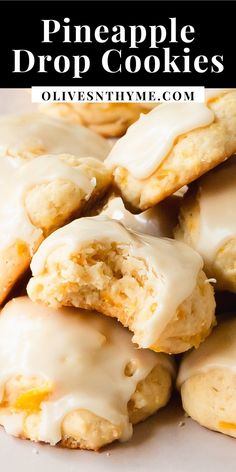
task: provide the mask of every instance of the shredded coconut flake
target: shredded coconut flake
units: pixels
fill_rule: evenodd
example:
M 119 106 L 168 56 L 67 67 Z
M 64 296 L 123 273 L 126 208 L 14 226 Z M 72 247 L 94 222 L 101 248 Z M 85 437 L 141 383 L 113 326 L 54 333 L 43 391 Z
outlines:
M 218 281 L 214 278 L 208 278 L 210 279 L 206 279 L 204 283 L 206 284 L 209 283 L 215 283 Z

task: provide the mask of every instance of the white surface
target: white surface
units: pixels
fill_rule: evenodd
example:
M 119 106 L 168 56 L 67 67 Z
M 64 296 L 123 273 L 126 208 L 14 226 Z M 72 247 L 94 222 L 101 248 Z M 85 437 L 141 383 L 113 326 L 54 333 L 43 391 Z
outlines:
M 235 472 L 236 453 L 235 440 L 217 433 L 210 432 L 196 424 L 191 420 L 183 417 L 183 412 L 177 406 L 174 401 L 171 405 L 144 423 L 136 426 L 132 441 L 122 444 L 117 443 L 101 452 L 92 452 L 55 448 L 45 445 L 39 445 L 7 436 L 4 432 L 0 432 L 0 446 L 1 470 L 5 472 L 96 472 L 211 472 Z M 179 425 L 180 421 L 185 421 L 184 427 Z
M 10 437 L 0 428 L 0 472 L 214 472 L 236 472 L 236 444 L 234 439 L 207 430 L 201 427 L 188 418 L 184 418 L 183 412 L 175 399 L 170 405 L 142 424 L 135 426 L 133 439 L 125 444 L 116 443 L 99 453 L 83 451 L 72 451 L 44 445 L 40 445 Z M 30 103 L 30 95 L 27 90 L 0 89 L 0 113 L 17 113 L 29 111 L 36 108 Z M 184 426 L 180 426 L 180 422 L 184 422 Z
M 31 103 L 31 94 L 29 89 L 0 89 L 0 114 L 11 113 L 26 113 L 31 111 L 35 111 L 37 109 L 37 105 Z

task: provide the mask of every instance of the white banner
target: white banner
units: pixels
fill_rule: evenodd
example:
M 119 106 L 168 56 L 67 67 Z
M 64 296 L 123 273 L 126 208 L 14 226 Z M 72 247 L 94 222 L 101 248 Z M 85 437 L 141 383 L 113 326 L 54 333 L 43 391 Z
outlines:
M 205 99 L 205 91 L 204 87 L 132 87 L 100 87 L 51 87 L 32 87 L 32 103 L 42 103 L 63 102 L 67 103 L 74 102 L 94 103 L 109 102 L 113 103 L 128 102 L 139 103 L 180 102 L 194 102 L 203 103 Z

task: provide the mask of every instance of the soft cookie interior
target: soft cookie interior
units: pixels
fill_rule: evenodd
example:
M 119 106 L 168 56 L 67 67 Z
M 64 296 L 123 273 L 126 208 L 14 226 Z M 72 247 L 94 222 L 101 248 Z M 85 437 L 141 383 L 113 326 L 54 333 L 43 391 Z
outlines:
M 128 326 L 134 334 L 134 340 L 142 347 L 150 347 L 155 350 L 172 353 L 181 352 L 198 345 L 209 333 L 214 323 L 214 311 L 215 305 L 213 291 L 201 269 L 201 263 L 196 253 L 186 246 L 173 246 L 173 242 L 145 236 L 144 241 L 138 237 L 136 242 L 134 234 L 115 221 L 98 217 L 74 221 L 61 232 L 57 232 L 42 245 L 33 260 L 32 267 L 34 277 L 28 283 L 28 292 L 32 300 L 55 306 L 73 306 L 95 309 L 109 316 L 117 318 L 124 326 Z M 188 262 L 181 259 L 173 270 L 175 279 L 170 278 L 169 263 L 176 263 L 175 258 L 164 263 L 165 268 L 159 273 L 153 262 L 157 254 L 161 257 L 160 251 L 168 256 L 171 252 L 176 258 L 181 250 L 187 253 Z M 185 285 L 192 281 L 191 289 L 176 301 L 176 305 L 170 305 L 168 286 L 170 279 L 178 297 L 181 287 L 177 285 L 180 273 L 186 278 Z M 121 231 L 127 239 L 122 241 L 116 237 L 102 236 L 102 229 L 107 228 L 117 234 Z M 81 242 L 73 250 L 73 237 L 81 236 Z M 70 244 L 70 235 L 72 235 L 72 244 Z M 158 242 L 161 246 L 154 247 Z M 162 277 L 165 281 L 163 285 Z

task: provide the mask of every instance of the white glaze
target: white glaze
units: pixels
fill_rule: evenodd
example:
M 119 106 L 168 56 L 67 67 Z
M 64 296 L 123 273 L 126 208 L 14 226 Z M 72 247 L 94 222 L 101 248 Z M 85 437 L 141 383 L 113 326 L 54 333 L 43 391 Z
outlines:
M 158 205 L 138 214 L 134 214 L 126 209 L 122 200 L 120 197 L 115 197 L 109 201 L 107 205 L 101 213 L 101 215 L 105 215 L 122 223 L 127 227 L 136 231 L 159 237 L 173 237 L 173 230 L 177 223 L 177 197 L 167 201 L 162 202 Z
M 1 157 L 0 160 L 0 178 L 1 194 L 3 197 L 6 193 L 8 188 L 9 188 L 11 180 L 14 174 L 20 166 L 19 161 L 13 158 L 9 157 Z
M 40 113 L 33 113 L 22 115 L 7 115 L 0 118 L 0 156 L 12 156 L 19 160 L 46 154 L 59 154 L 66 153 L 75 155 L 78 157 L 95 157 L 103 160 L 109 152 L 110 147 L 107 141 L 86 128 L 76 124 L 68 124 L 62 120 L 58 120 Z
M 236 200 L 236 157 L 233 157 L 222 166 L 215 169 L 202 178 L 199 183 L 198 195 L 199 211 L 199 230 L 195 244 L 195 248 L 202 256 L 209 272 L 211 272 L 217 252 L 226 242 L 232 238 L 236 238 L 236 220 L 235 216 Z
M 168 323 L 175 314 L 177 309 L 182 302 L 191 295 L 196 286 L 198 273 L 203 264 L 202 259 L 196 252 L 186 245 L 175 240 L 158 238 L 129 230 L 118 222 L 103 216 L 98 216 L 91 218 L 82 218 L 76 220 L 53 233 L 42 243 L 32 260 L 31 266 L 33 277 L 42 274 L 50 254 L 59 247 L 66 246 L 68 255 L 82 251 L 81 247 L 86 243 L 87 247 L 92 241 L 106 241 L 115 242 L 122 247 L 128 247 L 130 256 L 144 260 L 147 265 L 147 273 L 155 288 L 154 293 L 149 296 L 148 302 L 157 305 L 151 316 L 143 323 L 142 330 L 145 334 L 142 339 L 142 347 L 149 347 L 154 344 Z M 143 305 L 143 310 L 147 311 L 147 300 L 139 300 Z
M 1 425 L 4 425 L 4 428 L 7 433 L 14 436 L 19 436 L 22 432 L 22 426 L 24 418 L 24 414 L 22 413 L 14 413 L 16 414 L 8 415 L 7 414 L 1 415 L 0 413 L 0 421 Z
M 3 186 L 4 199 L 3 197 L 0 208 L 0 248 L 3 249 L 9 247 L 17 240 L 26 242 L 32 251 L 35 244 L 42 235 L 42 230 L 34 226 L 31 222 L 26 213 L 24 205 L 24 199 L 28 190 L 39 184 L 50 182 L 56 180 L 67 180 L 76 184 L 81 190 L 83 196 L 88 200 L 96 184 L 95 179 L 90 179 L 83 173 L 81 169 L 76 169 L 69 165 L 58 156 L 42 156 L 32 160 L 21 166 L 10 176 L 11 170 L 7 163 L 6 159 L 0 157 L 0 163 L 1 179 L 8 184 Z
M 96 415 L 122 427 L 122 440 L 128 439 L 132 434 L 132 426 L 129 422 L 127 404 L 135 390 L 138 383 L 145 378 L 156 365 L 160 364 L 174 374 L 173 361 L 166 355 L 138 349 L 131 343 L 131 334 L 118 323 L 113 320 L 93 312 L 69 308 L 54 310 L 32 303 L 26 296 L 10 301 L 3 309 L 0 319 L 0 385 L 2 392 L 6 381 L 10 379 L 15 375 L 21 375 L 27 378 L 35 376 L 53 387 L 49 398 L 41 403 L 41 410 L 39 428 L 39 440 L 55 444 L 61 439 L 61 424 L 64 417 L 71 411 L 78 409 L 86 409 Z M 14 417 L 1 417 L 4 426 L 13 434 L 19 434 L 19 414 L 15 414 L 15 424 Z M 131 361 L 137 365 L 134 376 L 126 376 L 124 372 L 126 366 Z
M 117 141 L 106 160 L 106 164 L 112 168 L 118 166 L 123 167 L 129 171 L 132 176 L 138 179 L 144 179 L 150 176 L 156 171 L 173 147 L 175 142 L 178 137 L 195 129 L 210 125 L 214 120 L 214 113 L 207 105 L 199 103 L 170 103 L 161 105 L 155 108 L 146 115 L 141 115 L 138 121 L 129 127 L 127 132 L 122 138 Z
M 177 381 L 178 388 L 191 377 L 200 373 L 206 373 L 213 369 L 221 368 L 230 370 L 236 373 L 236 320 L 235 318 L 222 322 L 213 332 L 199 348 L 185 355 L 181 363 Z

